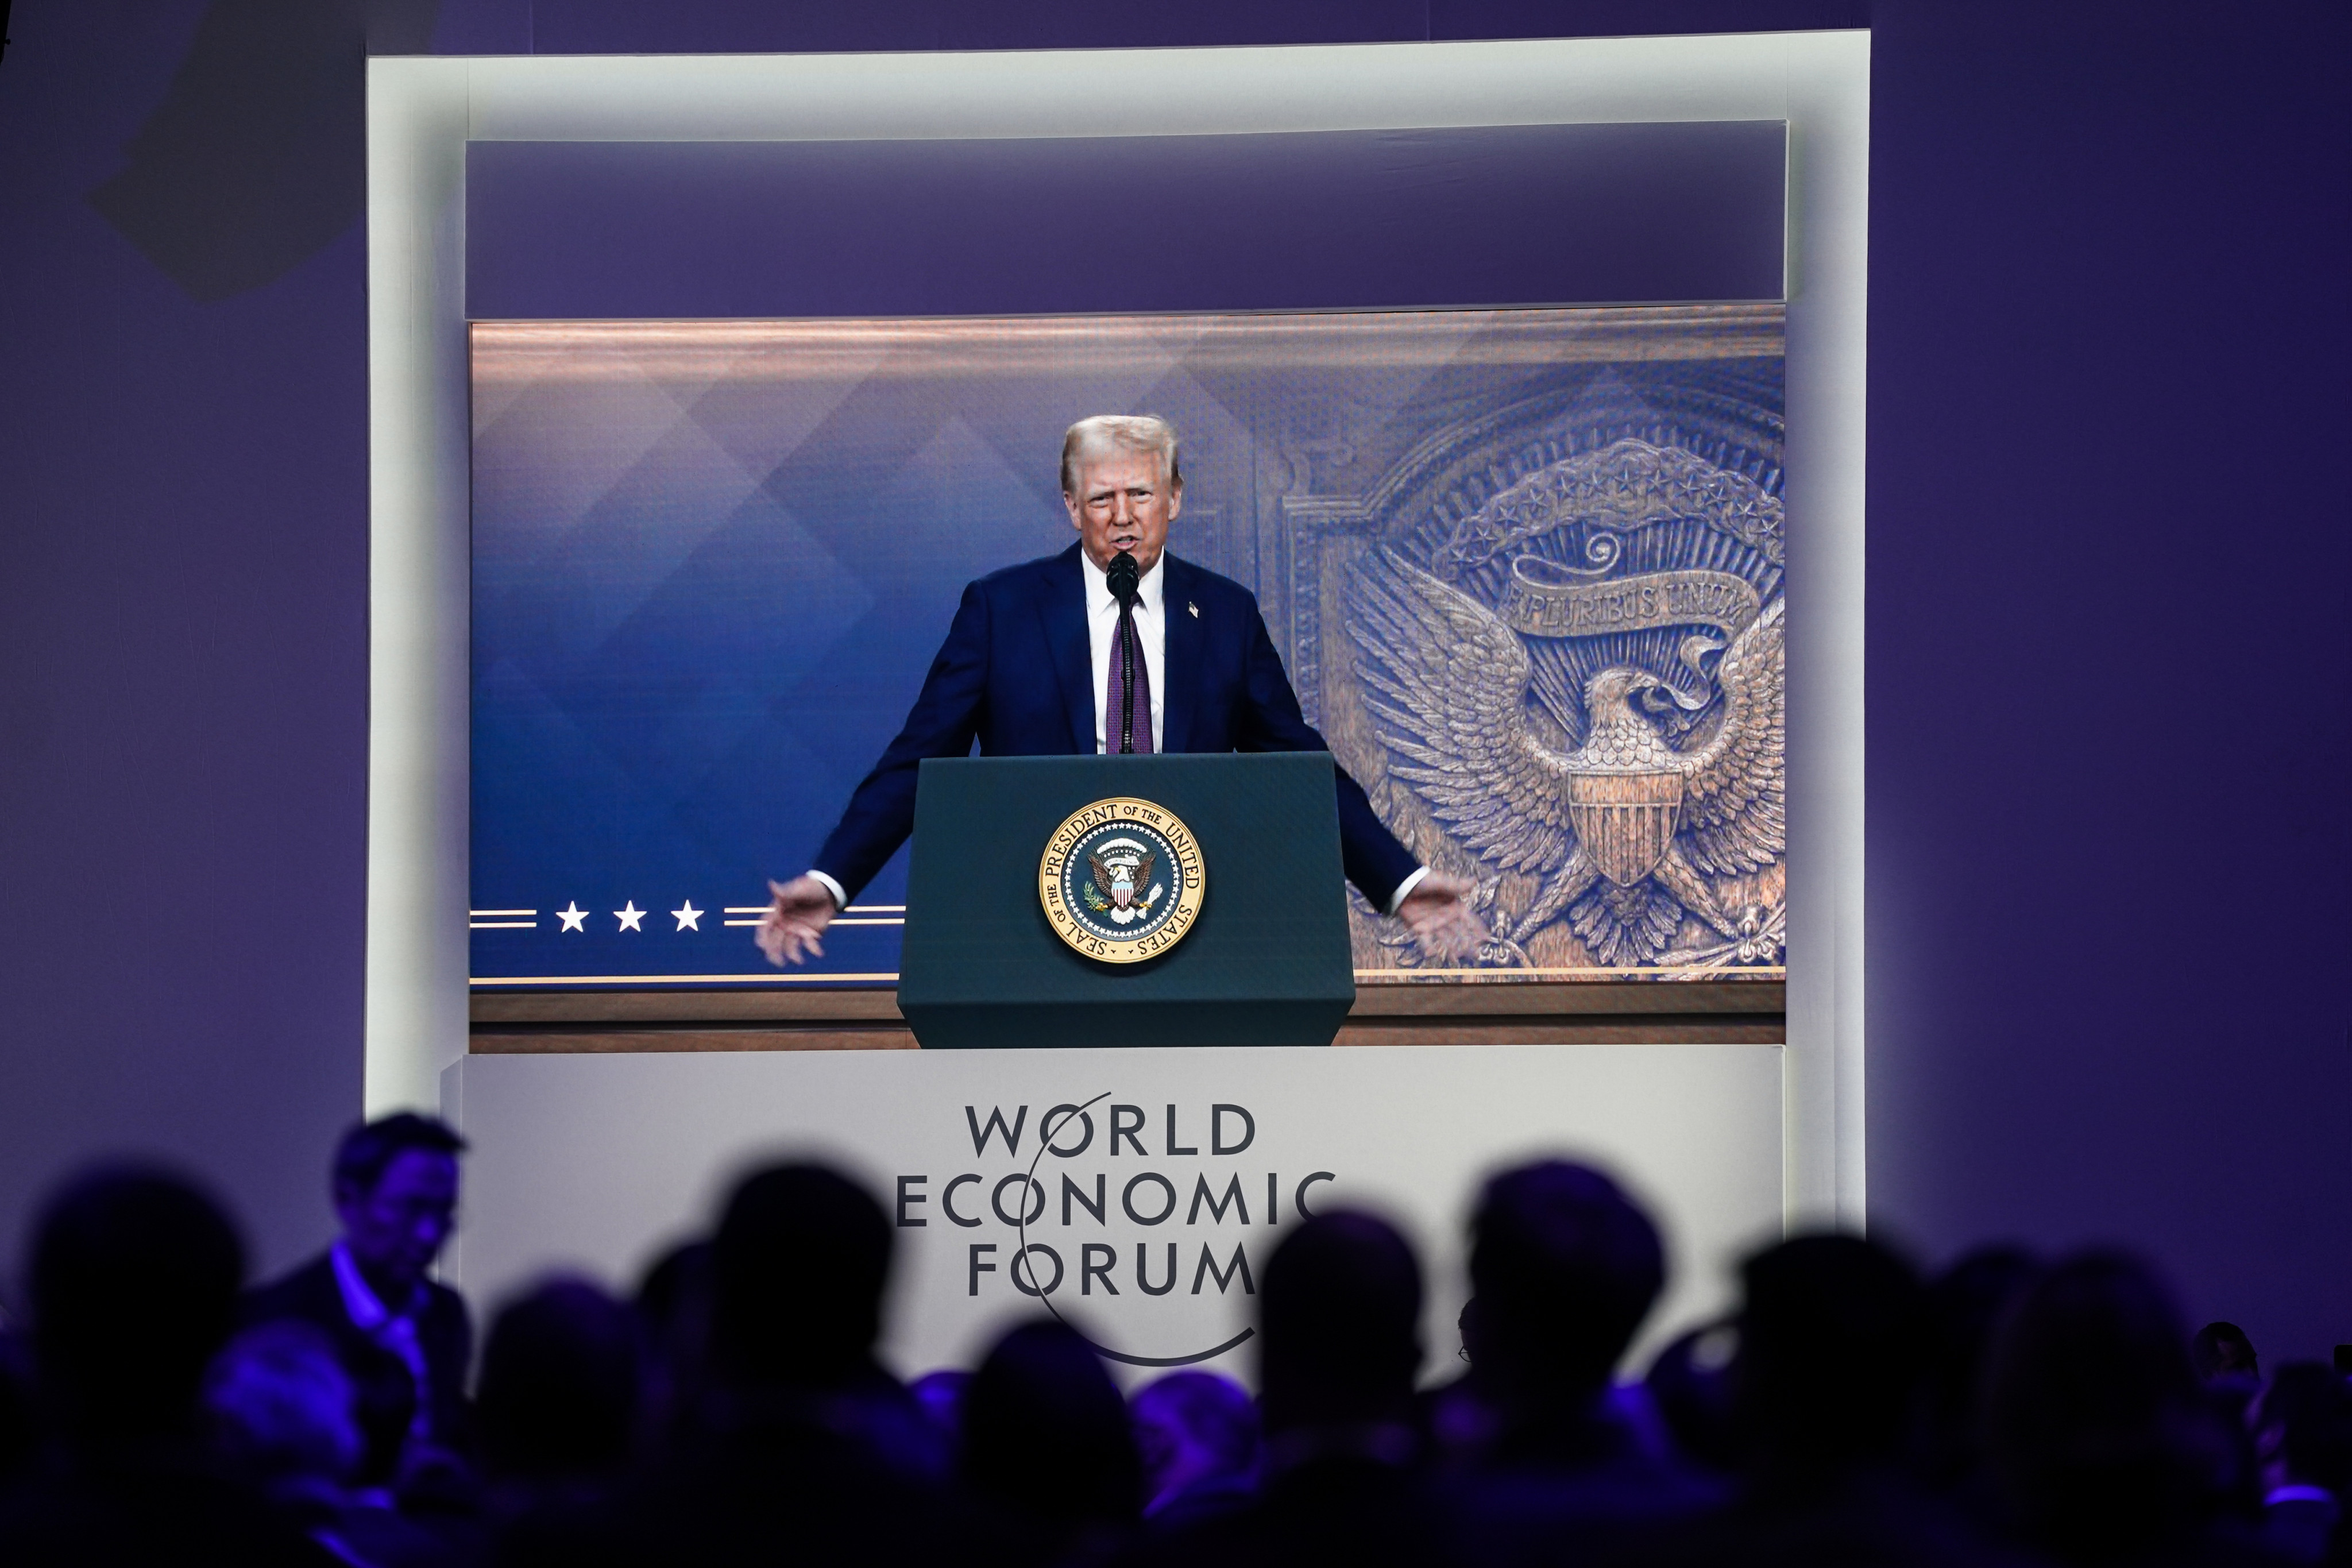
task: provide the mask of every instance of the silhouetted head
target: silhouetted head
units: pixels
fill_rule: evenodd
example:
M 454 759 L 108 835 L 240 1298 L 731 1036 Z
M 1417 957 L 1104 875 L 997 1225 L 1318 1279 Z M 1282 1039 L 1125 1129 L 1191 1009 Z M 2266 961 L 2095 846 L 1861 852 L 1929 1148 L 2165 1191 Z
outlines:
M 353 1387 L 324 1331 L 297 1319 L 261 1323 L 236 1336 L 213 1362 L 205 1383 L 205 1404 L 213 1429 L 215 1448 L 232 1474 L 247 1485 L 277 1496 L 333 1490 L 350 1479 L 362 1457 L 363 1444 L 356 1415 Z
M 1479 1308 L 1477 1363 L 1482 1386 L 1507 1403 L 1522 1406 L 1584 1404 L 1599 1394 L 1664 1286 L 1664 1262 L 1657 1229 L 1612 1181 L 1591 1168 L 1555 1160 L 1507 1171 L 1488 1182 L 1472 1222 L 1471 1277 Z
M 690 1318 L 708 1315 L 710 1290 L 711 1245 L 708 1240 L 697 1239 L 676 1244 L 662 1254 L 646 1271 L 637 1287 L 634 1305 L 649 1334 L 657 1342 L 667 1339 Z
M 2116 1254 L 2086 1253 L 2063 1260 L 2022 1292 L 1998 1331 L 1987 1367 L 1984 1417 L 1987 1464 L 2018 1521 L 2027 1533 L 2066 1557 L 2088 1558 L 2133 1552 L 2200 1522 L 2213 1508 L 2232 1463 L 2232 1437 L 2199 1386 L 2187 1352 L 2185 1327 L 2167 1289 L 2147 1265 Z
M 1940 1485 L 1955 1485 L 1975 1470 L 1978 1463 L 1977 1416 L 1983 1363 L 1994 1332 L 2007 1307 L 2042 1273 L 2042 1264 L 2031 1252 L 2017 1247 L 1991 1246 L 1967 1252 L 1935 1279 L 1927 1289 L 1927 1352 L 1919 1415 L 1920 1463 L 1930 1479 Z
M 1643 1377 L 1643 1387 L 1678 1451 L 1694 1463 L 1726 1471 L 1737 1466 L 1738 1451 L 1733 1416 L 1730 1365 L 1738 1343 L 1736 1327 L 1719 1322 L 1687 1331 L 1662 1349 Z
M 1290 1232 L 1267 1260 L 1259 1304 L 1263 1411 L 1270 1432 L 1308 1426 L 1390 1422 L 1405 1419 L 1423 1350 L 1418 1332 L 1423 1294 L 1420 1269 L 1409 1246 L 1392 1226 L 1368 1215 L 1334 1210 L 1307 1220 Z
M 645 1359 L 638 1323 L 630 1310 L 592 1284 L 577 1279 L 545 1283 L 505 1307 L 495 1319 L 483 1350 L 478 1393 L 478 1414 L 483 1458 L 493 1472 L 530 1479 L 594 1476 L 621 1468 L 631 1455 L 644 1386 Z
M 1923 1293 L 1911 1267 L 1884 1247 L 1853 1235 L 1819 1235 L 1795 1238 L 1762 1251 L 1745 1264 L 1735 1392 L 1738 1425 L 1751 1460 L 1769 1471 L 1800 1471 L 1892 1456 L 1899 1447 L 1926 1352 Z
M 2249 1337 L 2234 1324 L 2216 1321 L 2200 1330 L 2189 1343 L 2191 1364 L 2206 1388 L 2231 1422 L 2242 1427 L 2249 1421 L 2252 1405 L 2263 1387 L 2258 1361 Z
M 713 1244 L 711 1352 L 716 1372 L 739 1382 L 827 1385 L 865 1372 L 878 1329 L 892 1247 L 892 1232 L 880 1205 L 862 1188 L 825 1166 L 794 1163 L 762 1170 L 740 1184 L 728 1203 Z
M 1140 1507 L 1140 1470 L 1125 1405 L 1092 1348 L 1072 1330 L 1055 1321 L 1018 1327 L 1001 1339 L 967 1384 L 961 1402 L 961 1470 L 970 1487 L 1042 1521 L 1063 1525 L 1131 1521 Z
M 1188 1488 L 1211 1480 L 1247 1476 L 1255 1467 L 1259 1435 L 1257 1410 L 1248 1393 L 1230 1378 L 1197 1370 L 1168 1373 L 1138 1391 L 1129 1405 L 1146 1477 L 1147 1512 L 1154 1510 Z
M 707 1240 L 693 1240 L 672 1247 L 649 1268 L 640 1283 L 633 1303 L 648 1352 L 649 1422 L 658 1428 L 684 1416 L 707 1382 L 713 1295 L 711 1246 Z
M 710 1242 L 698 1239 L 674 1245 L 652 1264 L 642 1278 L 632 1302 L 646 1352 L 644 1430 L 658 1437 L 689 1425 L 709 1388 L 713 1287 Z
M 1477 1298 L 1474 1295 L 1466 1300 L 1457 1314 L 1456 1327 L 1459 1342 L 1458 1358 L 1475 1372 L 1484 1353 L 1483 1328 Z
M 39 1372 L 79 1437 L 92 1441 L 142 1438 L 192 1426 L 205 1367 L 228 1337 L 246 1265 L 242 1243 L 219 1206 L 186 1181 L 153 1169 L 106 1168 L 75 1180 L 52 1199 L 37 1222 L 27 1273 Z
M 2225 1321 L 2213 1321 L 2198 1330 L 2190 1342 L 2190 1360 L 2197 1375 L 2207 1382 L 2235 1376 L 2257 1378 L 2261 1376 L 2257 1354 L 2248 1336 L 2238 1325 Z
M 453 1230 L 459 1190 L 457 1158 L 466 1145 L 455 1130 L 435 1118 L 403 1111 L 357 1126 L 341 1139 L 334 1161 L 331 1190 L 345 1246 L 365 1279 L 397 1310 L 415 1290 Z

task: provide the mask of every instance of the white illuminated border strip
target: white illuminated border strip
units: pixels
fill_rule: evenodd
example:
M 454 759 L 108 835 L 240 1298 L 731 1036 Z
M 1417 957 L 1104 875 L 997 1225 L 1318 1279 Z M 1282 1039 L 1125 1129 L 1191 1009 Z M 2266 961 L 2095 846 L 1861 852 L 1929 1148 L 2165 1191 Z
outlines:
M 788 57 L 375 58 L 368 63 L 372 563 L 366 1105 L 371 1111 L 436 1103 L 440 1071 L 467 1050 L 467 397 L 463 299 L 464 146 L 467 140 L 577 141 L 929 139 L 1223 133 L 1559 123 L 1782 120 L 1790 126 L 1787 504 L 1791 523 L 1790 924 L 1783 1132 L 1785 1210 L 1792 1222 L 1864 1217 L 1864 515 L 1869 36 L 1860 32 L 1216 49 Z
M 833 926 L 903 926 L 905 922 L 905 905 L 849 905 L 829 924 Z M 722 925 L 730 927 L 755 927 L 761 924 L 770 906 L 725 907 L 723 916 L 750 917 L 722 919 Z M 893 974 L 886 977 L 895 983 L 897 976 Z

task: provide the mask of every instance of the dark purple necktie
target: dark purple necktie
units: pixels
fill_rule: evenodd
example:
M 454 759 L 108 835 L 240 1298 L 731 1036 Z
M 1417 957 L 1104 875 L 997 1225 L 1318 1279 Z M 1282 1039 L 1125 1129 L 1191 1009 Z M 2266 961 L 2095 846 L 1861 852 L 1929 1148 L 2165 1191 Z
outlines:
M 1134 623 L 1131 605 L 1122 603 L 1108 668 L 1105 710 L 1105 751 L 1113 753 L 1150 753 L 1153 750 L 1150 680 L 1139 631 Z

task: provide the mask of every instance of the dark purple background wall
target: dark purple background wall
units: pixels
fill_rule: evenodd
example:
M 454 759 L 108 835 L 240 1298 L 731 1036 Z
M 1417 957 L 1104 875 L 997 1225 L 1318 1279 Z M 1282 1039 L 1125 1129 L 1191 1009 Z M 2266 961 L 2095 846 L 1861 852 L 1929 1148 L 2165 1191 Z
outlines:
M 1781 300 L 1784 282 L 1787 135 L 1778 121 L 1687 124 L 1570 125 L 1234 135 L 786 142 L 472 142 L 466 162 L 466 310 L 475 320 L 1194 312 Z M 1152 223 L 1099 225 L 1074 244 L 1070 192 L 1144 188 L 1154 192 Z
M 61 1 L 16 5 L 0 76 L 0 1269 L 13 1275 L 25 1209 L 69 1161 L 122 1151 L 158 1152 L 204 1171 L 232 1194 L 262 1252 L 276 1262 L 324 1232 L 323 1156 L 360 1100 L 367 699 L 367 437 L 363 241 L 355 225 L 269 285 L 200 305 L 95 212 L 86 195 L 123 166 L 123 148 L 161 100 L 197 28 L 199 5 Z
M 1934 1255 L 1983 1236 L 2134 1241 L 2171 1264 L 2195 1312 L 2237 1317 L 2273 1355 L 2352 1339 L 2352 1054 L 2347 584 L 2352 143 L 2346 13 L 2336 5 L 2048 4 L 2046 0 L 1245 0 L 1136 11 L 1064 0 L 883 0 L 855 7 L 748 0 L 446 0 L 428 35 L 442 52 L 1022 47 L 1399 39 L 1872 24 L 1874 28 L 1870 428 L 1870 1182 L 1879 1220 Z M 84 195 L 114 174 L 199 30 L 196 0 L 19 0 L 0 80 L 0 1243 L 10 1255 L 31 1186 L 92 1150 L 160 1146 L 200 1164 L 230 1189 L 273 1262 L 324 1234 L 318 1164 L 359 1093 L 364 782 L 366 490 L 362 259 L 354 231 L 307 250 L 351 195 L 331 128 L 355 100 L 363 26 L 388 47 L 427 33 L 426 6 L 219 0 L 215 33 L 260 38 L 299 10 L 318 35 L 276 57 L 227 49 L 294 132 L 164 137 L 145 154 L 194 175 L 119 182 L 103 217 Z M 204 80 L 173 101 L 201 127 Z

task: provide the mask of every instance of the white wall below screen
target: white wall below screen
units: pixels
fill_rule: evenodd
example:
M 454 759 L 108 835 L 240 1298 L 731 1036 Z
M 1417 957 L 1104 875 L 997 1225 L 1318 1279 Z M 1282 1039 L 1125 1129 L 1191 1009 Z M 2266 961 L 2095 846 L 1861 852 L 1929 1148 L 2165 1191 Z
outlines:
M 483 1312 L 548 1270 L 579 1270 L 625 1289 L 663 1248 L 710 1224 L 730 1182 L 754 1162 L 795 1152 L 831 1159 L 866 1180 L 896 1215 L 900 1177 L 912 1177 L 898 1247 L 885 1356 L 902 1373 L 973 1363 L 1005 1323 L 1041 1310 L 1012 1279 L 1024 1181 L 1035 1161 L 1034 1275 L 1057 1309 L 1105 1346 L 1140 1357 L 1186 1356 L 1226 1342 L 1252 1322 L 1252 1302 L 1233 1256 L 1238 1247 L 1251 1284 L 1296 1216 L 1301 1181 L 1310 1207 L 1368 1206 L 1397 1219 L 1420 1247 L 1429 1280 L 1426 1378 L 1450 1375 L 1463 1279 L 1462 1224 L 1480 1178 L 1496 1167 L 1539 1153 L 1565 1153 L 1603 1164 L 1641 1195 L 1666 1235 L 1672 1271 L 1667 1296 L 1643 1335 L 1643 1349 L 1728 1305 L 1737 1258 L 1781 1229 L 1782 1047 L 1752 1045 L 1533 1046 L 1266 1050 L 1219 1048 L 467 1056 L 444 1073 L 444 1108 L 470 1139 L 463 1227 L 446 1268 Z M 1086 1115 L 1057 1120 L 1054 1152 L 1038 1156 L 1037 1126 L 1051 1108 L 1102 1098 Z M 1255 1362 L 1246 1345 L 1204 1364 L 1251 1379 Z M 1017 1155 L 989 1125 L 992 1110 L 1020 1130 Z M 1161 1295 L 1137 1289 L 1138 1247 Z M 1125 1136 L 1111 1149 L 1113 1107 Z M 976 1156 L 972 1122 L 990 1142 Z

